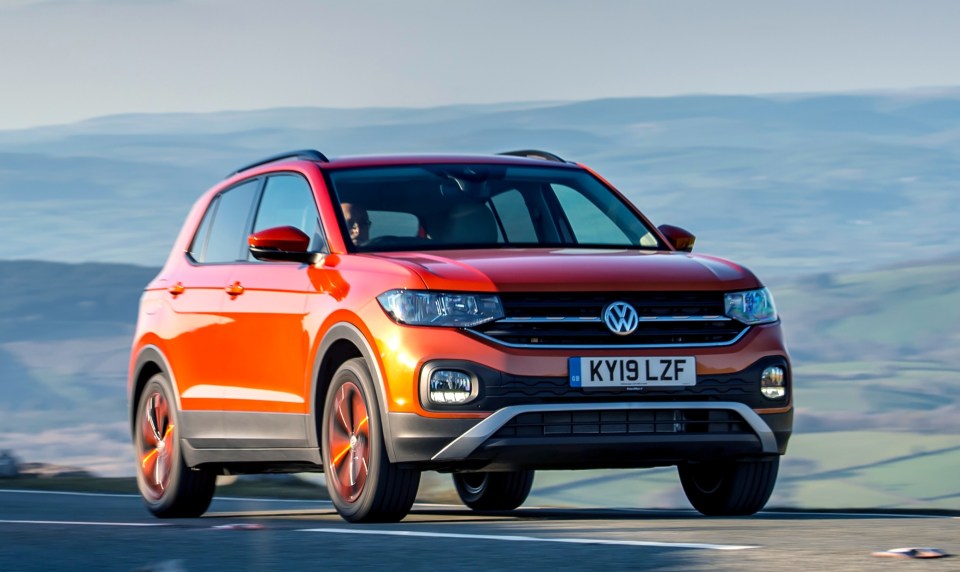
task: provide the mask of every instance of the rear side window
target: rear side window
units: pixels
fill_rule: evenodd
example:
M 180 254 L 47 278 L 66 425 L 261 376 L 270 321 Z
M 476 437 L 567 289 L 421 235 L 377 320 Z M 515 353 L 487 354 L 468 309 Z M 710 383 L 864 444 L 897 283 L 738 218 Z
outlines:
M 319 222 L 319 216 L 311 188 L 305 179 L 297 175 L 276 175 L 268 178 L 260 203 L 253 232 L 281 226 L 293 226 L 311 237 L 310 250 L 316 252 L 324 250 L 324 241 Z
M 203 255 L 197 261 L 207 263 L 223 263 L 246 259 L 246 241 L 252 207 L 259 181 L 253 180 L 226 191 L 220 195 L 215 207 L 215 211 Z
M 491 199 L 501 223 L 506 242 L 536 243 L 538 239 L 531 215 L 522 195 L 518 190 L 510 190 L 495 196 Z
M 386 211 L 379 211 L 373 210 L 368 213 L 371 223 L 369 234 L 370 239 L 382 236 L 416 237 L 422 232 L 418 218 L 414 215 L 406 212 Z

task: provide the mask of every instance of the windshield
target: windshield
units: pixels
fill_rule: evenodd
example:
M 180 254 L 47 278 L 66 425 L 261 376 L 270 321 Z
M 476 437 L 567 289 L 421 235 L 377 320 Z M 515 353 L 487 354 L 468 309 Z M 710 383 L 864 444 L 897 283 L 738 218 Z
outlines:
M 526 167 L 476 164 L 464 165 L 443 164 L 334 170 L 327 175 L 335 198 L 341 205 L 347 244 L 356 252 L 485 248 L 557 247 L 657 249 L 663 247 L 644 222 L 616 195 L 589 173 L 579 169 Z

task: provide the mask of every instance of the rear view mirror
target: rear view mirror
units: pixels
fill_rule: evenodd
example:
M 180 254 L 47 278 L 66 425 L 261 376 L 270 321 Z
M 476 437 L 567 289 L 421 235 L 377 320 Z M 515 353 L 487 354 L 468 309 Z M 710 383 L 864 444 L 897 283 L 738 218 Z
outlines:
M 319 254 L 308 252 L 310 241 L 310 237 L 300 230 L 291 226 L 282 226 L 263 230 L 250 235 L 248 241 L 250 252 L 256 259 L 266 261 L 290 261 L 314 264 Z
M 666 224 L 658 226 L 658 229 L 667 239 L 676 250 L 684 252 L 691 252 L 693 248 L 696 239 L 694 235 L 682 228 Z

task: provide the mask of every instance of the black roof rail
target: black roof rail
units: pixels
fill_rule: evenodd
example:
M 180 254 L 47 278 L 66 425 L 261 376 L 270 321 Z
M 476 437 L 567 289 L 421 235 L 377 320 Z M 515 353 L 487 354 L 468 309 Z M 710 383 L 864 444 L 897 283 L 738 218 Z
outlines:
M 524 157 L 541 159 L 549 161 L 565 163 L 568 162 L 555 154 L 540 150 L 526 149 L 528 150 L 518 150 L 498 153 L 498 155 Z
M 319 151 L 312 149 L 303 149 L 277 154 L 246 165 L 227 175 L 232 176 L 258 166 L 285 159 L 295 158 L 323 162 L 329 162 L 329 159 Z

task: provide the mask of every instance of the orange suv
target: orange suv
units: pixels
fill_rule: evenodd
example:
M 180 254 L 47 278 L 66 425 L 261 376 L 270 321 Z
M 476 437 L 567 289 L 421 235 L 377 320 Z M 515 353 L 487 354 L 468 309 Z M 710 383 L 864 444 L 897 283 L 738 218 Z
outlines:
M 329 159 L 316 150 L 302 150 L 271 157 L 239 169 L 200 198 L 191 211 L 165 265 L 142 296 L 129 373 L 129 403 L 140 490 L 149 510 L 159 517 L 196 517 L 208 509 L 219 474 L 322 471 L 338 514 L 351 522 L 400 520 L 410 511 L 423 470 L 450 472 L 463 503 L 476 510 L 513 510 L 525 501 L 537 469 L 633 468 L 675 466 L 691 505 L 706 515 L 752 515 L 768 502 L 792 428 L 791 369 L 772 295 L 748 269 L 720 258 L 690 254 L 695 237 L 676 226 L 654 226 L 629 201 L 589 168 L 541 151 L 518 151 L 489 156 L 384 156 Z

